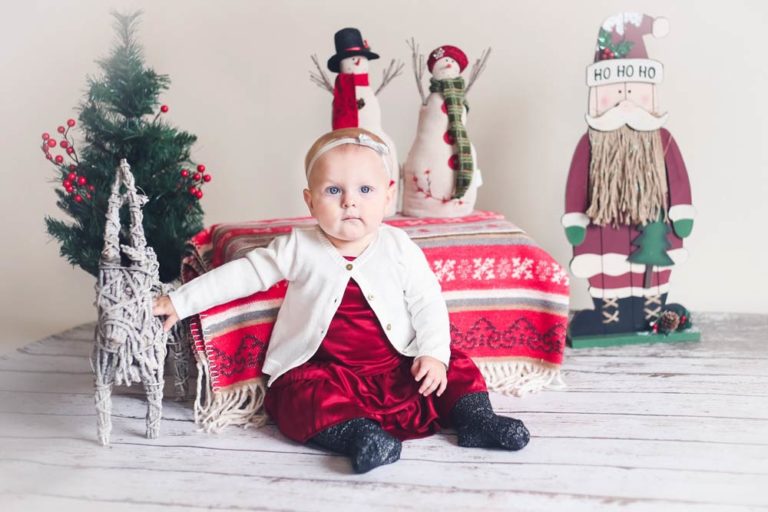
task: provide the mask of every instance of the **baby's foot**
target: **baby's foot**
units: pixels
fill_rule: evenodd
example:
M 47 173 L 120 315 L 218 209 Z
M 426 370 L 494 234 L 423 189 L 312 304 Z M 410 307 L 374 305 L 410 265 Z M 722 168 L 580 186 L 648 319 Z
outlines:
M 350 456 L 353 468 L 356 473 L 365 473 L 381 465 L 392 463 L 399 460 L 401 452 L 401 442 L 383 430 L 377 424 L 378 430 L 364 433 L 355 439 Z
M 397 461 L 401 452 L 401 442 L 383 430 L 377 422 L 364 418 L 356 418 L 328 428 L 317 434 L 311 441 L 329 450 L 346 455 L 350 458 L 355 473 L 365 473 L 379 466 Z
M 522 421 L 512 418 L 501 416 L 494 413 L 487 392 L 479 392 L 465 395 L 458 399 L 453 408 L 452 417 L 458 432 L 458 445 L 465 447 L 503 448 L 510 450 L 519 450 L 528 444 L 530 435 Z
M 530 435 L 522 421 L 516 419 L 493 414 L 495 415 L 485 418 L 478 418 L 470 424 L 458 426 L 458 446 L 467 447 L 501 448 L 509 450 L 520 450 L 528 444 Z

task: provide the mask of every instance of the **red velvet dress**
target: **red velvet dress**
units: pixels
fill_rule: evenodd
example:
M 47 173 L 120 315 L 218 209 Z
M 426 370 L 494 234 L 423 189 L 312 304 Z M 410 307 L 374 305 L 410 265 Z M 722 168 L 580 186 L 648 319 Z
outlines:
M 438 398 L 434 392 L 426 398 L 418 393 L 420 383 L 416 382 L 410 371 L 413 359 L 402 355 L 391 345 L 357 283 L 351 279 L 336 314 L 320 347 L 309 361 L 285 373 L 268 388 L 265 399 L 265 409 L 285 436 L 298 442 L 305 442 L 324 429 L 351 419 L 363 417 L 379 422 L 388 433 L 402 440 L 427 436 L 450 424 L 450 411 L 457 400 L 466 394 L 487 390 L 483 377 L 473 361 L 461 352 L 453 349 L 447 374 L 448 382 L 445 392 Z

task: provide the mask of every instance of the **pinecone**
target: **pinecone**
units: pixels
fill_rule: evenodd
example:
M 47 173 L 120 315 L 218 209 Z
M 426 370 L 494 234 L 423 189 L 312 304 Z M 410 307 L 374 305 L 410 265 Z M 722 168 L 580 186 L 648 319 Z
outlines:
M 658 321 L 658 331 L 662 333 L 667 334 L 676 330 L 680 324 L 680 316 L 676 312 L 669 310 L 662 312 L 662 313 Z

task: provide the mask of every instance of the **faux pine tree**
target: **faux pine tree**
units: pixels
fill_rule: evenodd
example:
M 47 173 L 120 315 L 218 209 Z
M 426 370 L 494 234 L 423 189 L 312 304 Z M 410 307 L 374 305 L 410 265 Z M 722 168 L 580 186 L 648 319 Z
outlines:
M 170 85 L 169 78 L 146 67 L 141 47 L 136 40 L 136 30 L 140 12 L 127 15 L 115 13 L 116 44 L 107 58 L 97 61 L 101 71 L 99 76 L 88 78 L 88 92 L 79 107 L 79 126 L 81 134 L 76 141 L 71 132 L 78 124 L 73 118 L 57 129 L 58 135 L 43 134 L 42 151 L 57 169 L 57 204 L 71 219 L 70 223 L 46 216 L 47 231 L 60 243 L 60 253 L 71 263 L 96 276 L 103 243 L 105 217 L 110 190 L 120 159 L 125 158 L 130 164 L 138 187 L 149 199 L 143 209 L 145 235 L 158 256 L 161 281 L 168 282 L 178 277 L 186 240 L 202 228 L 203 211 L 199 201 L 203 195 L 201 187 L 212 179 L 204 167 L 191 161 L 190 150 L 197 137 L 175 128 L 163 119 L 169 108 L 160 104 L 160 96 Z
M 656 221 L 637 228 L 642 233 L 632 241 L 633 245 L 638 246 L 638 249 L 628 256 L 628 260 L 633 263 L 646 264 L 643 287 L 647 288 L 651 288 L 652 271 L 654 266 L 672 266 L 674 262 L 666 251 L 671 247 L 666 235 L 670 232 L 669 226 L 662 221 Z

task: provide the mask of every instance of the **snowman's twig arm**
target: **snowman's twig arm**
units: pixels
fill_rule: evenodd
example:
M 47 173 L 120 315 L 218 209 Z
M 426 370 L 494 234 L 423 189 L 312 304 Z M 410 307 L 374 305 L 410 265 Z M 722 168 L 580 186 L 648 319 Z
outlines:
M 404 67 L 403 63 L 392 58 L 388 67 L 383 73 L 382 82 L 375 92 L 375 95 L 377 95 L 383 90 L 385 86 L 395 78 L 401 74 Z
M 327 75 L 322 68 L 319 62 L 319 60 L 316 54 L 312 54 L 311 58 L 317 70 L 317 72 L 310 71 L 310 80 L 318 86 L 332 93 L 333 91 L 333 87 Z
M 411 49 L 412 55 L 412 66 L 418 90 L 422 101 L 422 105 L 426 105 L 427 99 L 423 87 L 423 77 L 426 66 L 424 62 L 424 56 L 418 53 L 419 48 L 415 41 L 415 38 L 412 37 L 407 43 Z
M 480 75 L 485 69 L 486 64 L 489 56 L 491 52 L 491 47 L 487 47 L 482 53 L 479 59 L 477 59 L 473 65 L 468 82 L 465 90 L 465 94 L 467 94 L 474 83 Z

